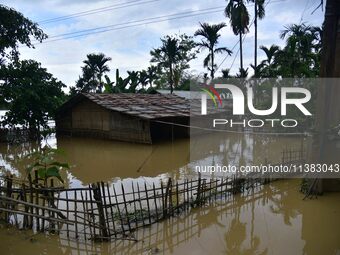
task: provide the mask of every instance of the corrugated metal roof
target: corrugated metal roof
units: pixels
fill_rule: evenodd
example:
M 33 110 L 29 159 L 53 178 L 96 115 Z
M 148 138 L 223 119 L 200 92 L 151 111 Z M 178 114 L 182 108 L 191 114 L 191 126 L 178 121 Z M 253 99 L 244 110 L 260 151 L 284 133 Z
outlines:
M 169 94 L 165 95 L 159 94 L 130 94 L 126 93 L 110 94 L 82 93 L 83 97 L 84 96 L 93 102 L 107 109 L 114 111 L 120 112 L 138 117 L 145 119 L 153 119 L 165 117 L 175 117 L 190 116 L 190 103 L 187 99 L 174 95 Z

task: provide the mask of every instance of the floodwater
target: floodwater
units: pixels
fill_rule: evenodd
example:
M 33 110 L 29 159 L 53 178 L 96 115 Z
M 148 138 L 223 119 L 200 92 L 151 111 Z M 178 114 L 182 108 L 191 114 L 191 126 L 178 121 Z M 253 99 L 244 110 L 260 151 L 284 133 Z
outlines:
M 228 202 L 217 202 L 212 205 L 193 210 L 189 213 L 177 218 L 172 218 L 137 231 L 134 235 L 138 241 L 126 241 L 119 240 L 101 244 L 81 243 L 61 238 L 57 236 L 48 236 L 41 234 L 34 235 L 30 232 L 7 229 L 0 230 L 0 246 L 1 254 L 23 254 L 32 255 L 47 254 L 51 255 L 58 254 L 185 254 L 228 254 L 232 255 L 251 254 L 300 254 L 317 255 L 340 254 L 340 248 L 340 193 L 330 193 L 316 199 L 303 201 L 303 195 L 298 191 L 300 180 L 286 180 L 273 183 L 247 197 L 238 196 Z
M 303 195 L 299 192 L 300 180 L 293 179 L 275 182 L 244 197 L 240 196 L 219 200 L 201 208 L 193 209 L 177 218 L 172 218 L 135 232 L 136 241 L 119 240 L 106 243 L 83 243 L 82 241 L 68 240 L 56 235 L 33 234 L 29 231 L 19 231 L 12 228 L 0 229 L 0 254 L 35 254 L 185 254 L 306 254 L 310 255 L 329 254 L 340 254 L 340 193 L 329 193 L 316 199 L 303 201 Z M 298 150 L 307 146 L 309 140 L 305 138 L 252 135 L 226 134 L 223 141 L 219 140 L 218 144 L 213 136 L 197 138 L 194 144 L 185 139 L 151 145 L 134 144 L 111 141 L 79 138 L 60 138 L 50 137 L 45 143 L 62 150 L 59 161 L 69 162 L 72 167 L 70 171 L 62 173 L 68 187 L 80 187 L 98 181 L 107 181 L 113 183 L 140 180 L 151 182 L 164 178 L 184 179 L 197 176 L 194 165 L 200 162 L 217 162 L 235 164 L 250 164 L 268 162 L 280 162 L 282 149 Z M 21 158 L 36 149 L 38 145 L 32 142 L 18 145 L 0 144 L 0 166 L 19 176 L 24 174 L 27 162 Z M 190 155 L 190 149 L 203 143 L 205 150 L 198 154 Z

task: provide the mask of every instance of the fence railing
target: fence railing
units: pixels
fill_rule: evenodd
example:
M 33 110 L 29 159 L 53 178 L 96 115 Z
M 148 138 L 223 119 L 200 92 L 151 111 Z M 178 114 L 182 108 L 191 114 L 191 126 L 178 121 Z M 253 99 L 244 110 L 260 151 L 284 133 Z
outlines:
M 120 183 L 112 184 L 101 182 L 95 183 L 83 188 L 67 188 L 54 187 L 53 178 L 48 188 L 44 187 L 40 184 L 37 172 L 33 179 L 30 175 L 27 181 L 23 181 L 13 176 L 7 176 L 0 179 L 0 219 L 21 228 L 44 232 L 46 231 L 60 233 L 65 233 L 68 238 L 80 238 L 87 240 L 133 239 L 132 233 L 136 229 L 147 226 L 172 216 L 177 215 L 191 208 L 200 206 L 211 200 L 216 200 L 224 194 L 246 193 L 258 186 L 273 180 L 270 176 L 264 178 L 239 178 L 235 176 L 215 179 L 211 178 L 202 178 L 200 173 L 196 179 L 175 181 L 171 178 L 150 184 L 139 181 L 132 181 L 127 184 Z M 283 154 L 283 163 L 303 161 L 303 153 L 296 153 L 291 152 Z

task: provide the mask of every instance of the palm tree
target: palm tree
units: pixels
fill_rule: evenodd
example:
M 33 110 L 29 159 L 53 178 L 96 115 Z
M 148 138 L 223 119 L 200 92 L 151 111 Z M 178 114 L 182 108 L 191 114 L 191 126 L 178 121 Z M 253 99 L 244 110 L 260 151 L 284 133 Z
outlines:
M 150 79 L 148 79 L 150 87 L 154 86 L 153 85 L 154 79 L 155 81 L 158 77 L 159 68 L 156 66 L 152 66 L 152 65 L 148 67 L 147 70 L 148 78 Z
M 182 46 L 177 38 L 169 36 L 168 36 L 164 39 L 162 39 L 162 46 L 159 48 L 153 50 L 152 53 L 153 57 L 150 62 L 157 62 L 163 66 L 169 69 L 169 78 L 170 90 L 171 94 L 173 93 L 174 85 L 174 65 L 182 59 L 182 54 L 183 46 Z
M 222 74 L 222 78 L 226 78 L 224 79 L 231 78 L 232 77 L 230 73 L 230 69 L 228 68 L 224 69 L 221 70 Z
M 110 57 L 106 57 L 103 53 L 96 54 L 92 53 L 87 55 L 87 59 L 84 62 L 89 69 L 93 72 L 93 80 L 98 80 L 99 86 L 98 84 L 98 88 L 99 92 L 102 92 L 103 84 L 102 80 L 103 74 L 110 71 L 109 66 L 108 68 L 107 62 L 111 60 L 111 58 Z
M 257 77 L 258 73 L 257 64 L 257 33 L 258 25 L 257 23 L 258 19 L 263 19 L 265 15 L 265 5 L 264 7 L 265 0 L 251 0 L 251 2 L 254 2 L 254 26 L 255 30 L 254 39 L 254 67 L 257 67 L 254 69 L 255 73 L 255 77 Z
M 225 9 L 225 13 L 226 17 L 230 19 L 230 23 L 234 34 L 239 35 L 240 53 L 240 69 L 244 71 L 243 64 L 243 57 L 242 38 L 243 34 L 247 33 L 249 31 L 248 27 L 249 25 L 249 21 L 250 17 L 247 9 L 245 5 L 245 1 L 243 0 L 229 0 L 229 2 L 226 8 Z
M 219 31 L 227 25 L 225 23 L 215 24 L 211 25 L 207 23 L 200 23 L 201 28 L 196 31 L 194 35 L 197 36 L 202 36 L 203 38 L 201 42 L 197 44 L 199 47 L 208 49 L 209 53 L 204 60 L 204 67 L 207 67 L 210 72 L 211 79 L 214 79 L 215 67 L 216 67 L 215 62 L 215 54 L 222 53 L 226 52 L 228 55 L 232 55 L 232 51 L 226 47 L 224 47 L 216 48 L 220 36 Z
M 280 47 L 274 44 L 269 47 L 269 48 L 265 46 L 260 46 L 260 49 L 265 52 L 266 58 L 266 59 L 262 61 L 260 65 L 263 67 L 263 73 L 268 77 L 273 77 L 274 75 L 274 65 L 275 57 L 278 53 L 280 51 Z

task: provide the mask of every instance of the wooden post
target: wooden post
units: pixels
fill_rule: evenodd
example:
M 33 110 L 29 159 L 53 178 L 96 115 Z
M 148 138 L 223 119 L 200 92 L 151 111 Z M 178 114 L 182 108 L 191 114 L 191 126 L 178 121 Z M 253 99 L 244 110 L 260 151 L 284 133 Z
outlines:
M 164 190 L 163 183 L 161 180 L 161 194 L 162 206 L 162 210 L 163 214 L 162 217 L 164 218 L 165 205 L 164 196 L 164 192 L 163 188 Z
M 74 190 L 74 208 L 75 224 L 75 238 L 78 238 L 79 237 L 78 232 L 78 219 L 77 212 L 78 214 L 77 202 L 77 192 L 78 191 Z
M 71 219 L 69 217 L 69 202 L 68 195 L 68 191 L 65 191 L 66 205 L 66 215 L 67 219 Z M 67 231 L 67 237 L 69 237 L 69 227 L 67 223 L 66 227 Z M 44 225 L 44 220 L 43 223 Z
M 90 207 L 92 215 L 92 219 L 93 225 L 92 223 L 93 229 L 92 233 L 94 238 L 96 235 L 96 228 L 95 221 L 96 217 L 94 213 L 94 209 L 93 196 L 93 190 L 91 186 L 89 184 L 89 193 L 90 203 Z
M 166 188 L 164 203 L 165 205 L 165 209 L 163 211 L 163 217 L 167 217 L 168 215 L 168 201 L 169 191 L 171 184 L 171 178 L 169 178 L 168 181 Z
M 122 231 L 124 235 L 125 231 L 122 217 L 119 205 L 119 203 L 117 195 L 114 184 L 113 186 L 113 190 L 114 194 L 117 207 L 117 209 L 118 215 L 122 230 Z
M 100 183 L 101 187 L 102 195 L 102 199 L 105 215 L 107 226 L 108 235 L 111 236 L 110 229 L 109 221 L 108 217 L 109 213 L 108 212 L 108 208 L 107 204 L 106 199 L 105 187 L 104 182 L 102 182 Z
M 157 221 L 159 217 L 158 216 L 157 200 L 156 195 L 155 184 L 153 182 L 153 189 L 154 201 L 156 216 L 156 221 Z
M 137 211 L 136 202 L 135 191 L 134 187 L 134 183 L 132 180 L 131 185 L 132 183 L 132 189 L 133 201 L 134 213 L 136 228 L 138 228 L 138 218 Z
M 146 182 L 144 184 L 146 199 L 148 212 L 149 224 L 151 224 L 151 216 L 150 207 L 148 193 Z
M 89 228 L 91 238 L 93 238 L 95 236 L 92 231 L 92 227 L 91 225 L 93 224 L 94 225 L 91 220 L 91 214 L 89 213 L 88 202 L 88 198 L 87 191 L 85 191 L 85 207 L 84 212 L 88 216 L 86 216 L 88 219 L 88 223 L 90 224 L 88 228 Z M 85 214 L 84 214 L 84 218 L 85 218 Z M 85 235 L 85 230 L 84 233 Z M 93 213 L 92 211 L 91 213 Z
M 113 233 L 116 238 L 117 235 L 115 227 L 115 221 L 114 217 L 113 208 L 111 197 L 110 189 L 108 183 L 106 183 L 106 186 L 109 200 L 110 208 L 110 209 L 112 220 L 113 229 L 114 233 Z
M 186 201 L 189 205 L 190 203 L 190 194 L 189 185 L 189 181 L 190 180 L 186 179 L 186 183 L 187 195 L 187 201 Z M 187 208 L 189 209 L 188 205 Z
M 22 200 L 25 202 L 27 202 L 26 191 L 25 185 L 26 184 L 22 183 Z M 26 229 L 28 225 L 28 216 L 26 215 L 24 215 L 23 220 L 23 228 Z M 28 213 L 28 207 L 29 206 L 25 205 L 25 213 Z
M 38 171 L 33 172 L 35 173 L 35 181 L 36 185 L 35 194 L 35 201 L 36 205 L 39 205 L 39 200 L 38 183 Z M 39 220 L 40 222 L 39 215 L 39 208 L 36 208 L 36 216 L 37 214 L 36 221 L 36 231 L 40 231 L 40 224 Z
M 172 194 L 173 196 L 172 189 L 172 182 L 170 182 L 169 191 L 169 210 L 171 213 L 172 216 L 173 214 L 173 199 Z
M 11 176 L 6 177 L 6 197 L 11 198 L 12 196 L 12 183 L 13 183 L 12 181 L 13 175 L 9 175 Z M 9 222 L 9 213 L 7 212 L 5 212 L 5 221 L 8 222 Z M 6 204 L 5 208 L 10 209 L 10 203 L 5 202 Z
M 98 209 L 99 219 L 100 228 L 101 234 L 104 239 L 104 240 L 108 240 L 107 238 L 109 237 L 108 232 L 106 225 L 106 223 L 104 211 L 102 202 L 102 198 L 100 188 L 99 182 L 98 184 L 92 184 L 93 191 L 93 195 Z
M 50 184 L 51 188 L 50 197 L 49 201 L 50 199 L 50 205 L 49 205 L 52 209 L 54 206 L 54 193 L 53 189 L 54 185 L 54 181 L 55 180 L 51 179 Z M 52 228 L 52 232 L 56 231 L 55 230 L 55 223 L 54 221 L 50 221 L 50 231 Z M 55 215 L 53 211 L 51 214 L 52 218 L 54 218 Z
M 197 188 L 196 203 L 199 203 L 200 199 L 200 197 L 201 193 L 200 195 L 201 189 L 201 173 L 199 172 L 198 184 Z
M 179 213 L 179 194 L 178 181 L 176 183 L 176 199 L 177 213 Z
M 128 212 L 126 200 L 124 187 L 122 182 L 121 184 L 122 194 L 124 205 L 126 218 L 128 226 L 129 232 L 131 232 L 131 228 L 129 216 L 129 212 Z
M 28 177 L 30 194 L 29 198 L 29 202 L 33 204 L 33 193 L 32 178 L 30 173 L 29 172 Z M 31 215 L 29 219 L 29 228 L 32 228 L 33 226 L 33 207 L 30 207 L 30 213 Z

